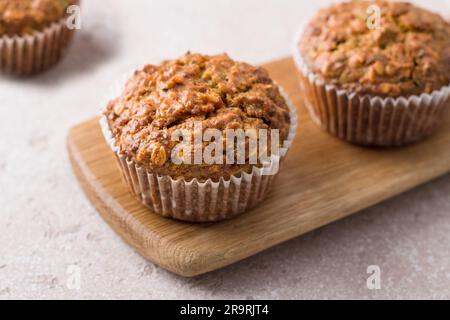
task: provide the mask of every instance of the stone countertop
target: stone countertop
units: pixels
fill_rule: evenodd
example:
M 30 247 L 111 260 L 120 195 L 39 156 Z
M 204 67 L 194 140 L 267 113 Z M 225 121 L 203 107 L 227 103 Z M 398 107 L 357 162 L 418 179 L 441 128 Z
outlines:
M 84 0 L 81 28 L 67 56 L 57 67 L 42 75 L 28 79 L 0 78 L 0 107 L 3 115 L 0 119 L 0 244 L 0 299 L 45 298 L 105 299 L 116 298 L 159 299 L 255 299 L 450 298 L 450 175 L 437 180 L 351 217 L 315 231 L 224 269 L 190 279 L 178 277 L 144 260 L 123 242 L 103 221 L 85 197 L 72 173 L 65 147 L 67 132 L 71 126 L 98 114 L 105 94 L 112 81 L 141 65 L 179 56 L 186 51 L 213 53 L 228 52 L 233 58 L 260 63 L 290 54 L 292 38 L 298 24 L 319 7 L 331 2 L 326 0 L 312 2 L 287 0 L 256 1 L 196 0 L 192 6 L 185 1 L 109 0 L 106 7 L 104 1 Z M 375 264 L 381 268 L 381 290 L 369 290 L 366 285 L 367 267 Z M 440 12 L 450 11 L 441 0 L 418 2 Z M 79 290 L 72 284 L 79 280 Z

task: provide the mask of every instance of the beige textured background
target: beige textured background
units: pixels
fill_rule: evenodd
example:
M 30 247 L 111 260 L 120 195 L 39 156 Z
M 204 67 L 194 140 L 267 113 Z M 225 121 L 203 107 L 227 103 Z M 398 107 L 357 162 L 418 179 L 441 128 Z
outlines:
M 171 274 L 145 261 L 119 239 L 102 220 L 83 195 L 72 174 L 65 148 L 66 133 L 71 126 L 97 114 L 102 106 L 100 102 L 112 80 L 145 63 L 178 56 L 188 50 L 215 53 L 226 51 L 234 58 L 259 63 L 290 54 L 293 31 L 303 18 L 330 1 L 256 0 L 149 1 L 145 0 L 84 0 L 83 25 L 66 59 L 54 69 L 40 76 L 25 80 L 0 78 L 0 243 L 0 299 L 21 298 L 141 298 L 145 299 L 196 298 L 254 299 L 339 298 L 450 298 L 450 175 L 344 220 L 279 246 L 225 269 L 192 279 L 184 279 Z M 380 266 L 382 273 L 382 290 L 371 291 L 366 288 L 366 267 L 374 264 Z M 79 291 L 67 289 L 67 267 L 78 265 L 81 271 L 81 287 Z M 418 1 L 440 12 L 450 11 L 447 1 Z

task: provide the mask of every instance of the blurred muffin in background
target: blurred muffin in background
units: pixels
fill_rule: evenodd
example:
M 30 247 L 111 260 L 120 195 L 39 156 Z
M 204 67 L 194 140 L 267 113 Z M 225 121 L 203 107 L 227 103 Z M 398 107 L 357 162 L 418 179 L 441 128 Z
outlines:
M 304 29 L 297 43 L 295 55 L 300 77 L 300 83 L 305 95 L 306 103 L 312 117 L 323 129 L 340 138 L 356 144 L 382 146 L 399 146 L 421 140 L 433 133 L 442 120 L 442 113 L 450 108 L 450 24 L 438 15 L 405 2 L 394 2 L 382 0 L 374 1 L 353 1 L 333 5 L 318 12 Z
M 79 0 L 0 0 L 0 72 L 18 75 L 29 75 L 44 71 L 55 64 L 59 61 L 73 36 L 74 29 L 69 27 L 67 23 L 67 18 L 69 14 L 67 9 L 71 6 L 79 4 Z

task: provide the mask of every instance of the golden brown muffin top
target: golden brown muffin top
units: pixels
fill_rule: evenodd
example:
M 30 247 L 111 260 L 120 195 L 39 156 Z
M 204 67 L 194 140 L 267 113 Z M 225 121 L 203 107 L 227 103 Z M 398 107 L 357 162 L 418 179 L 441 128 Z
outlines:
M 328 83 L 353 92 L 386 97 L 408 96 L 434 92 L 450 84 L 450 24 L 438 15 L 405 2 L 392 2 L 383 0 L 369 1 L 360 0 L 337 4 L 320 11 L 307 26 L 299 44 L 301 54 L 308 68 L 322 80 Z M 375 4 L 381 9 L 380 29 L 369 28 L 367 22 L 372 13 L 367 11 L 369 6 Z
M 288 136 L 290 125 L 289 109 L 278 88 L 263 68 L 232 60 L 226 54 L 213 56 L 187 53 L 179 59 L 163 62 L 159 65 L 148 65 L 136 72 L 128 81 L 122 95 L 109 103 L 105 114 L 114 137 L 122 153 L 133 158 L 139 165 L 157 174 L 190 180 L 195 177 L 200 180 L 225 178 L 245 172 L 249 172 L 254 167 L 249 164 L 186 164 L 176 165 L 171 159 L 172 150 L 178 142 L 172 141 L 172 133 L 176 130 L 185 129 L 192 130 L 194 122 L 200 123 L 204 133 L 206 129 L 219 129 L 225 139 L 225 130 L 230 129 L 279 129 L 281 144 Z M 201 141 L 203 151 L 208 144 Z
M 0 0 L 0 36 L 5 35 L 11 36 L 16 35 L 24 35 L 32 33 L 34 31 L 39 31 L 47 27 L 65 17 L 67 7 L 78 2 L 78 0 Z

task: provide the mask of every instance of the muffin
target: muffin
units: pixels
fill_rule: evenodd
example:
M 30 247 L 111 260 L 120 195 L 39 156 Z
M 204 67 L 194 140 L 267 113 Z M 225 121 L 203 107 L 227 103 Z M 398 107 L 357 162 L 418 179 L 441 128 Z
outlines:
M 228 219 L 252 208 L 264 198 L 278 170 L 280 159 L 284 157 L 295 135 L 296 129 L 296 111 L 284 94 L 263 68 L 232 60 L 226 54 L 213 56 L 187 53 L 179 59 L 163 62 L 158 65 L 148 65 L 136 72 L 127 82 L 121 96 L 109 102 L 101 122 L 106 139 L 114 151 L 126 182 L 142 203 L 158 214 L 180 220 L 199 222 Z M 232 139 L 231 132 L 267 132 L 265 145 L 262 135 L 252 139 L 245 137 L 240 144 L 233 137 L 233 143 L 226 144 L 227 139 Z M 255 151 L 259 153 L 266 152 L 267 158 L 257 157 L 256 161 L 250 161 Z M 237 158 L 239 146 L 245 150 L 239 162 Z M 215 133 L 214 139 L 206 139 L 207 132 Z M 214 155 L 214 161 L 208 160 L 205 155 Z M 183 139 L 176 139 L 180 132 L 184 133 Z M 257 151 L 253 142 L 258 144 Z
M 18 75 L 31 75 L 45 70 L 57 63 L 62 56 L 72 37 L 74 31 L 67 26 L 66 19 L 69 16 L 67 10 L 71 5 L 79 4 L 79 0 L 0 0 L 0 71 L 6 73 Z
M 421 140 L 432 134 L 442 121 L 444 112 L 450 107 L 450 24 L 438 15 L 404 2 L 378 1 L 354 1 L 337 4 L 319 11 L 303 30 L 296 43 L 295 58 L 299 71 L 299 79 L 305 98 L 305 103 L 314 121 L 331 134 L 352 143 L 373 146 L 401 146 Z M 376 15 L 376 11 L 371 11 L 373 4 L 379 7 L 381 15 L 378 26 L 373 19 Z

